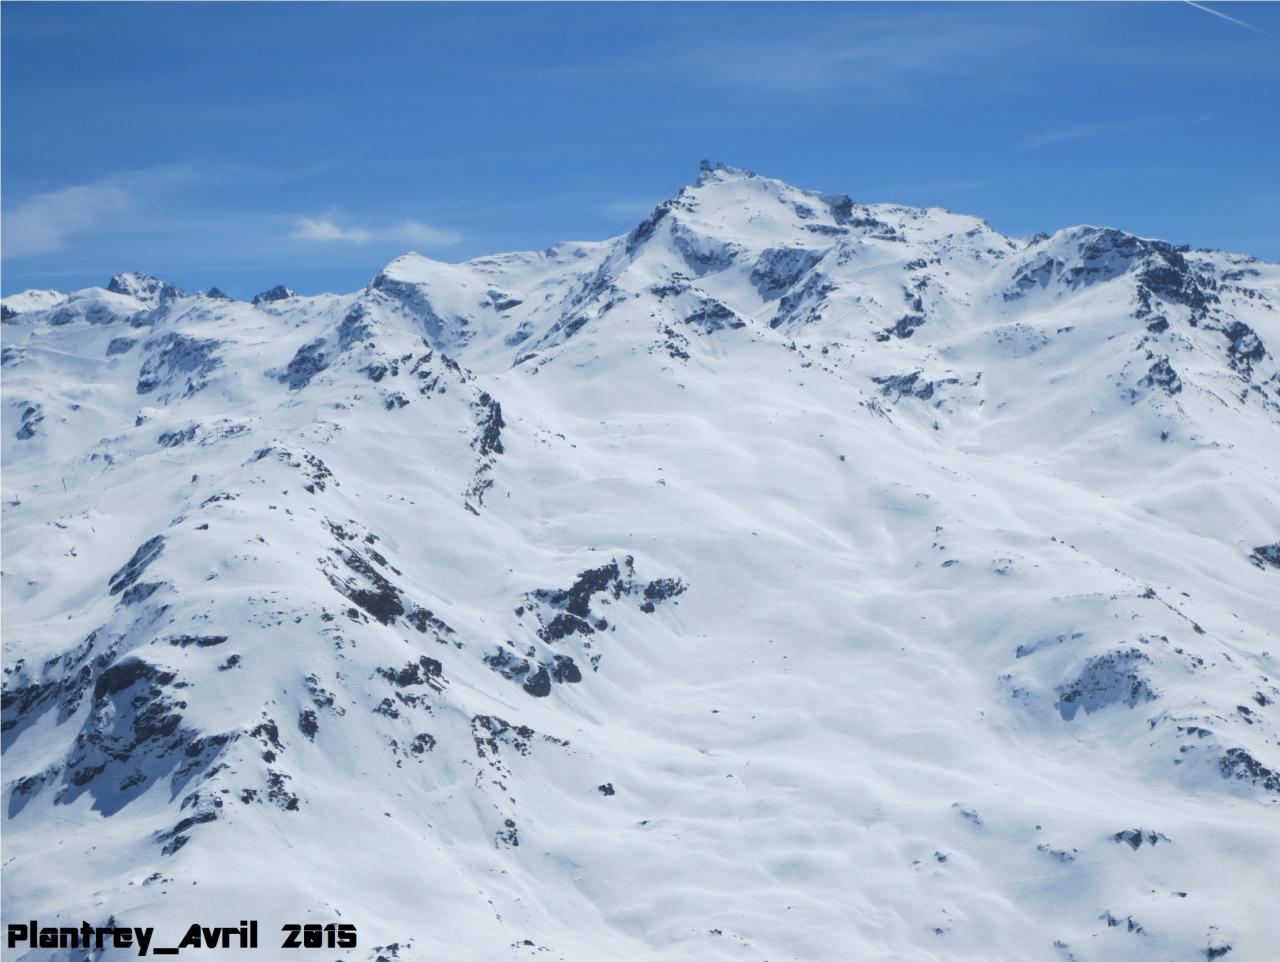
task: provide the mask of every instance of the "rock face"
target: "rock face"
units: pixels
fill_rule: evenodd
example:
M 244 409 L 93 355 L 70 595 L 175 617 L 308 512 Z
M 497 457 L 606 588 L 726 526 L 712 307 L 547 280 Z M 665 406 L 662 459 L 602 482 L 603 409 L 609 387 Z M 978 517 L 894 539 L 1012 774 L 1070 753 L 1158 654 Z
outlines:
M 175 286 L 144 273 L 134 272 L 126 272 L 113 276 L 107 286 L 106 290 L 113 293 L 128 296 L 149 305 L 154 306 L 163 302 L 187 296 L 185 292 Z
M 254 296 L 252 302 L 254 306 L 258 306 L 275 302 L 284 301 L 296 296 L 295 292 L 283 285 L 277 285 Z
M 156 926 L 169 946 L 195 918 L 356 924 L 359 959 L 1031 959 L 1269 958 L 1273 922 L 1248 906 L 1280 883 L 1279 681 L 1280 266 L 1087 226 L 1016 240 L 971 217 L 808 191 L 718 164 L 705 164 L 698 178 L 622 238 L 445 264 L 406 254 L 354 294 L 307 298 L 278 286 L 247 303 L 127 273 L 89 291 L 30 291 L 3 302 L 4 921 L 83 919 Z

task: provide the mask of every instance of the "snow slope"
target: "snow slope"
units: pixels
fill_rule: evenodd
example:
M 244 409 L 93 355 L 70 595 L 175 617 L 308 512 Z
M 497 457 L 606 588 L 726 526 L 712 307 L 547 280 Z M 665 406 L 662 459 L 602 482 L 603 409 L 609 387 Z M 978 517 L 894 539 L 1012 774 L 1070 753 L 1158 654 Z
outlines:
M 3 329 L 4 921 L 152 925 L 172 945 L 189 923 L 353 922 L 360 946 L 306 952 L 322 959 L 811 960 L 1272 960 L 1280 929 L 1269 894 L 1280 889 L 1280 365 L 1280 266 L 1086 226 L 1019 240 L 951 211 L 861 204 L 713 164 L 624 238 L 446 264 L 408 253 L 354 294 L 302 297 L 280 286 L 248 304 L 126 273 L 101 289 L 6 298 Z M 13 958 L 81 958 L 46 949 Z

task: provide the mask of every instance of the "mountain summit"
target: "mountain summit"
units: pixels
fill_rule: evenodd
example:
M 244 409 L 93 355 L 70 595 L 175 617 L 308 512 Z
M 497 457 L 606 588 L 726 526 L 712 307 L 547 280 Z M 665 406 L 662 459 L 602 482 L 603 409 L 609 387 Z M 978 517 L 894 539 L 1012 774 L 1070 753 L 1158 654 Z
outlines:
M 1277 933 L 1256 899 L 1278 885 L 1280 626 L 1280 266 L 1089 226 L 1026 239 L 1004 237 L 979 218 L 809 191 L 722 165 L 704 164 L 699 178 L 621 237 L 449 264 L 406 253 L 358 292 L 308 297 L 279 286 L 246 303 L 132 273 L 77 293 L 30 291 L 3 301 L 5 922 L 156 926 L 156 945 L 175 945 L 190 922 L 352 923 L 360 942 L 341 959 L 679 959 L 1146 960 L 1267 957 Z

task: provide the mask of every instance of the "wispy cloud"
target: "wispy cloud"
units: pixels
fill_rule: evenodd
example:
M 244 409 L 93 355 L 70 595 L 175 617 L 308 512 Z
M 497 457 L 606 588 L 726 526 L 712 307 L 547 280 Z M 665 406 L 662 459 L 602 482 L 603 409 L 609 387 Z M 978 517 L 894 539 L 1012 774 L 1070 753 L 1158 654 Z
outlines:
M 1187 5 L 1214 16 L 1225 20 L 1255 32 L 1266 33 L 1262 29 L 1204 5 L 1188 0 L 1183 0 Z
M 1222 119 L 1224 115 L 1216 111 L 1191 115 L 1177 116 L 1172 115 L 1140 117 L 1078 124 L 1045 129 L 1026 139 L 1021 146 L 1031 148 L 1055 145 L 1074 141 L 1092 139 L 1128 133 L 1134 131 L 1155 128 L 1170 128 L 1209 124 Z
M 806 96 L 853 91 L 874 91 L 883 98 L 912 99 L 932 90 L 939 77 L 953 84 L 962 78 L 992 85 L 1004 83 L 989 64 L 1008 51 L 1020 51 L 1050 39 L 1061 40 L 1052 30 L 973 7 L 953 10 L 946 4 L 931 12 L 927 21 L 882 10 L 876 15 L 861 11 L 854 15 L 832 4 L 838 15 L 824 18 L 822 29 L 788 29 L 766 34 L 730 23 L 710 36 L 695 31 L 684 38 L 663 38 L 662 43 L 590 63 L 562 65 L 561 71 L 590 82 L 599 78 L 642 78 L 647 83 L 673 83 L 690 90 L 706 84 L 743 91 Z M 983 50 L 983 57 L 974 57 L 974 50 Z
M 290 236 L 296 240 L 312 242 L 341 242 L 361 245 L 376 241 L 392 241 L 429 246 L 445 246 L 455 244 L 462 240 L 462 236 L 456 232 L 409 220 L 382 227 L 341 226 L 330 218 L 302 218 L 297 220 Z
M 127 189 L 116 183 L 104 181 L 73 186 L 34 195 L 3 215 L 3 258 L 9 258 L 54 252 L 62 249 L 69 237 L 89 229 L 132 205 L 134 198 Z
M 162 204 L 193 184 L 215 183 L 219 175 L 215 172 L 188 165 L 170 165 L 117 172 L 88 182 L 36 193 L 3 210 L 3 257 L 7 259 L 63 251 L 79 234 L 116 232 L 154 218 Z
M 910 183 L 900 188 L 897 193 L 904 195 L 911 195 L 984 190 L 1003 186 L 1002 180 L 988 179 L 965 179 L 924 183 Z
M 661 202 L 662 197 L 646 199 L 621 199 L 608 201 L 598 205 L 597 210 L 603 215 L 613 218 L 643 218 L 653 211 L 656 206 Z
M 1124 133 L 1157 125 L 1162 122 L 1154 118 L 1132 118 L 1120 120 L 1080 124 L 1046 129 L 1028 138 L 1023 144 L 1027 147 L 1042 147 Z

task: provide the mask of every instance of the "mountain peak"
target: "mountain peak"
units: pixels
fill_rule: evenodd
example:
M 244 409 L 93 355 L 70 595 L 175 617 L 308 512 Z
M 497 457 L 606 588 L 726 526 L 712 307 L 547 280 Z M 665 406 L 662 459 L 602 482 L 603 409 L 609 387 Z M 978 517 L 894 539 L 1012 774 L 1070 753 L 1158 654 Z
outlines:
M 754 172 L 727 164 L 721 161 L 713 161 L 704 159 L 699 162 L 699 183 L 711 180 L 746 179 L 755 178 L 759 176 Z
M 177 297 L 185 296 L 185 292 L 177 287 L 145 272 L 120 272 L 111 278 L 106 288 L 109 292 L 130 296 L 146 303 L 154 304 Z
M 286 300 L 296 296 L 296 292 L 284 285 L 278 284 L 254 296 L 251 302 L 256 306 L 263 304 Z

